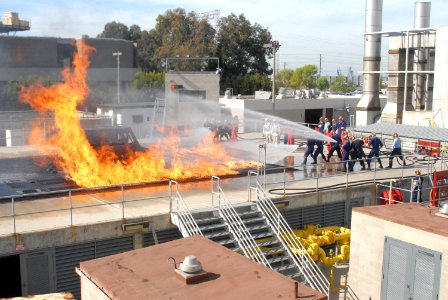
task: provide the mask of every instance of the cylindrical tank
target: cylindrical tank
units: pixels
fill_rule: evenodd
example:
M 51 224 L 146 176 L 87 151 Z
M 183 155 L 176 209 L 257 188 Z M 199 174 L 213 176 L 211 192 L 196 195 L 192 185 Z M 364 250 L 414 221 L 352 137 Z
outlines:
M 413 96 L 416 110 L 421 110 L 425 108 L 425 104 L 428 100 L 426 86 L 427 78 L 427 74 L 415 74 L 413 80 L 415 87 L 415 93 Z M 414 23 L 414 29 L 430 28 L 430 16 L 431 2 L 415 2 Z M 422 38 L 419 34 L 416 39 L 417 44 L 414 59 L 414 69 L 418 71 L 423 71 L 427 70 L 428 56 L 428 49 L 424 49 L 425 45 L 422 45 Z

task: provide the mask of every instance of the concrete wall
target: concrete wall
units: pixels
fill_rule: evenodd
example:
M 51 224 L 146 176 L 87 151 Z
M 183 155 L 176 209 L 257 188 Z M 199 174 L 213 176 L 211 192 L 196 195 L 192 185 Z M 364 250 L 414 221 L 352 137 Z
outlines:
M 183 85 L 182 89 L 186 90 L 199 91 L 205 91 L 207 100 L 211 100 L 218 101 L 219 97 L 219 84 L 220 76 L 212 72 L 177 72 L 171 73 L 169 72 L 165 74 L 165 93 L 168 94 L 170 93 L 170 85 L 172 84 Z
M 117 114 L 121 114 L 121 126 L 130 127 L 138 139 L 139 138 L 143 138 L 149 136 L 153 117 L 153 113 L 154 103 L 145 103 L 137 104 L 135 103 L 127 105 L 126 104 L 118 105 L 108 105 L 98 106 L 97 113 L 101 115 L 107 115 L 112 117 L 112 123 L 108 125 L 117 125 Z M 141 123 L 135 122 L 134 116 L 141 116 L 142 121 Z
M 439 299 L 447 299 L 448 295 L 448 285 L 443 283 L 448 281 L 448 261 L 446 258 L 448 254 L 448 239 L 432 233 L 390 222 L 358 212 L 354 211 L 352 215 L 350 261 L 349 284 L 359 299 L 380 299 L 382 279 L 384 242 L 386 236 L 400 240 L 404 242 L 431 249 L 442 253 L 441 280 Z

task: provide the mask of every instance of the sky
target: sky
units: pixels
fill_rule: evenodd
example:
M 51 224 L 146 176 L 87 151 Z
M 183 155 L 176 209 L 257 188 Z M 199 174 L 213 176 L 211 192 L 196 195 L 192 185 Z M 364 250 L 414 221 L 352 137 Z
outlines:
M 227 16 L 233 13 L 237 15 L 243 14 L 252 24 L 257 23 L 271 32 L 273 39 L 279 41 L 281 47 L 277 53 L 277 69 L 289 68 L 294 69 L 310 63 L 319 66 L 321 60 L 322 75 L 336 75 L 338 68 L 345 76 L 352 69 L 355 74 L 362 70 L 363 42 L 363 35 L 365 23 L 365 0 L 279 0 L 275 1 L 257 0 L 231 0 L 221 1 L 199 0 L 180 1 L 144 0 L 119 0 L 115 1 L 97 0 L 84 1 L 76 0 L 67 1 L 45 0 L 0 0 L 0 13 L 11 11 L 18 12 L 20 19 L 31 20 L 31 32 L 18 32 L 16 36 L 46 36 L 79 38 L 85 34 L 95 37 L 102 32 L 106 23 L 113 21 L 124 23 L 128 26 L 136 24 L 146 31 L 154 28 L 157 16 L 171 9 L 183 8 L 188 12 L 204 13 L 219 10 L 220 16 Z M 414 0 L 383 0 L 383 31 L 393 31 L 411 29 L 414 23 Z M 447 12 L 448 8 L 448 0 L 433 0 L 431 6 L 431 27 L 448 24 Z M 383 39 L 382 47 L 383 53 L 387 53 L 387 39 Z M 383 55 L 382 70 L 387 67 L 387 58 Z

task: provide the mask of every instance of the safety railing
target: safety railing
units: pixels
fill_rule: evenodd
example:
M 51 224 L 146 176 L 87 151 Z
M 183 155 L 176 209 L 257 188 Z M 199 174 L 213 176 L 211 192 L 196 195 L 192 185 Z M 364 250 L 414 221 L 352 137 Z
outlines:
M 102 187 L 69 189 L 49 192 L 40 192 L 9 196 L 0 197 L 0 222 L 2 222 L 2 227 L 0 230 L 0 235 L 5 234 L 13 234 L 30 231 L 43 229 L 47 229 L 49 222 L 42 221 L 38 224 L 32 225 L 39 215 L 51 215 L 52 219 L 51 226 L 70 226 L 110 220 L 115 219 L 137 218 L 142 216 L 142 209 L 134 206 L 139 202 L 148 201 L 154 201 L 165 199 L 171 201 L 168 208 L 170 213 L 172 208 L 173 191 L 169 180 L 156 181 L 128 184 L 114 185 Z M 155 192 L 147 193 L 145 197 L 139 197 L 140 193 L 131 196 L 125 194 L 131 190 L 145 187 L 154 187 Z M 75 222 L 74 219 L 78 211 L 107 207 L 114 209 L 110 210 L 95 211 L 95 214 L 88 214 L 79 217 L 82 221 Z M 53 209 L 41 209 L 38 201 L 51 199 L 51 206 L 58 207 Z M 98 193 L 102 194 L 107 191 L 110 195 L 106 198 L 94 196 Z M 18 224 L 26 223 L 26 229 L 17 230 Z M 28 205 L 29 199 L 33 199 L 34 205 Z M 25 209 L 21 202 L 27 203 Z M 64 218 L 63 213 L 67 213 L 67 219 Z M 84 204 L 87 202 L 96 202 L 92 204 Z M 11 230 L 6 229 L 11 225 Z M 5 213 L 8 209 L 11 213 Z M 11 220 L 10 225 L 6 221 Z M 27 218 L 37 216 L 32 219 Z
M 233 235 L 239 247 L 245 256 L 256 262 L 272 269 L 272 268 L 255 241 L 242 220 L 225 195 L 220 185 L 220 178 L 212 175 L 212 202 L 216 203 L 213 198 L 218 196 L 218 209 L 225 222 L 229 226 L 229 230 Z
M 396 204 L 405 202 L 406 203 L 418 203 L 424 205 L 438 206 L 445 201 L 448 201 L 448 195 L 443 195 L 439 192 L 431 195 L 432 191 L 437 191 L 440 189 L 447 189 L 448 184 L 432 185 L 431 184 L 426 188 L 414 188 L 414 178 L 410 179 L 410 184 L 411 188 L 409 189 L 397 185 L 400 181 L 393 179 L 389 180 L 389 184 L 379 183 L 376 184 L 376 193 L 377 199 L 384 204 Z M 398 194 L 394 194 L 394 191 L 399 191 L 399 195 L 401 195 L 403 199 L 396 199 Z M 381 196 L 383 191 L 388 191 L 386 197 Z M 432 176 L 423 176 L 426 178 Z M 422 198 L 422 201 L 418 200 Z
M 328 296 L 330 285 L 328 280 L 308 253 L 307 250 L 296 237 L 289 225 L 278 210 L 275 205 L 269 197 L 267 197 L 258 179 L 258 174 L 252 172 L 252 178 L 254 175 L 257 179 L 255 183 L 249 182 L 249 200 L 252 201 L 251 191 L 256 191 L 256 200 L 255 202 L 260 210 L 267 219 L 272 229 L 296 266 L 300 271 L 306 282 L 313 288 L 324 293 Z
M 176 215 L 178 219 L 179 223 L 179 228 L 185 238 L 186 237 L 196 235 L 203 235 L 200 229 L 192 215 L 186 203 L 181 196 L 178 189 L 178 182 L 170 179 L 170 203 L 175 200 L 176 206 Z M 175 187 L 174 192 L 173 191 L 173 186 Z
M 390 178 L 389 173 L 387 168 L 381 168 L 375 156 L 371 160 L 371 169 L 367 170 L 367 159 L 362 160 L 366 166 L 366 170 L 359 170 L 354 172 L 350 171 L 348 167 L 343 171 L 343 163 L 358 164 L 361 160 L 353 160 L 330 162 L 323 162 L 312 165 L 310 170 L 310 165 L 295 165 L 275 167 L 266 167 L 266 163 L 261 161 L 262 166 L 258 168 L 257 172 L 261 177 L 260 181 L 264 189 L 274 194 L 286 196 L 290 186 L 294 186 L 294 183 L 300 182 L 301 190 L 306 191 L 319 191 L 323 188 L 328 186 L 328 184 L 322 184 L 322 181 L 332 178 L 340 179 L 336 183 L 341 187 L 347 187 L 360 181 L 376 183 Z M 398 177 L 402 178 L 413 175 L 413 170 L 417 168 L 429 174 L 438 168 L 439 170 L 444 169 L 442 166 L 447 161 L 445 157 L 436 158 L 429 156 L 403 155 L 404 159 L 408 162 L 404 166 L 400 160 L 397 166 L 396 157 L 392 170 L 400 170 L 400 174 L 395 173 L 394 177 Z M 388 166 L 389 156 L 379 156 L 383 163 L 384 167 Z M 263 145 L 260 145 L 259 152 L 264 150 Z M 259 153 L 259 158 L 263 159 L 263 154 Z M 361 179 L 358 174 L 366 174 Z

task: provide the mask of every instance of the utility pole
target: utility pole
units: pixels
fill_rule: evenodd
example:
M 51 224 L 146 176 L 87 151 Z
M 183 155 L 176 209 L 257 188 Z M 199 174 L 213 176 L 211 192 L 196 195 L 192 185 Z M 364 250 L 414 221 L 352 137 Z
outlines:
M 322 58 L 322 54 L 320 54 L 319 65 L 319 77 L 321 77 L 321 72 Z
M 118 51 L 113 53 L 114 54 L 112 55 L 117 57 L 117 103 L 120 104 L 120 57 L 122 54 L 123 53 Z

